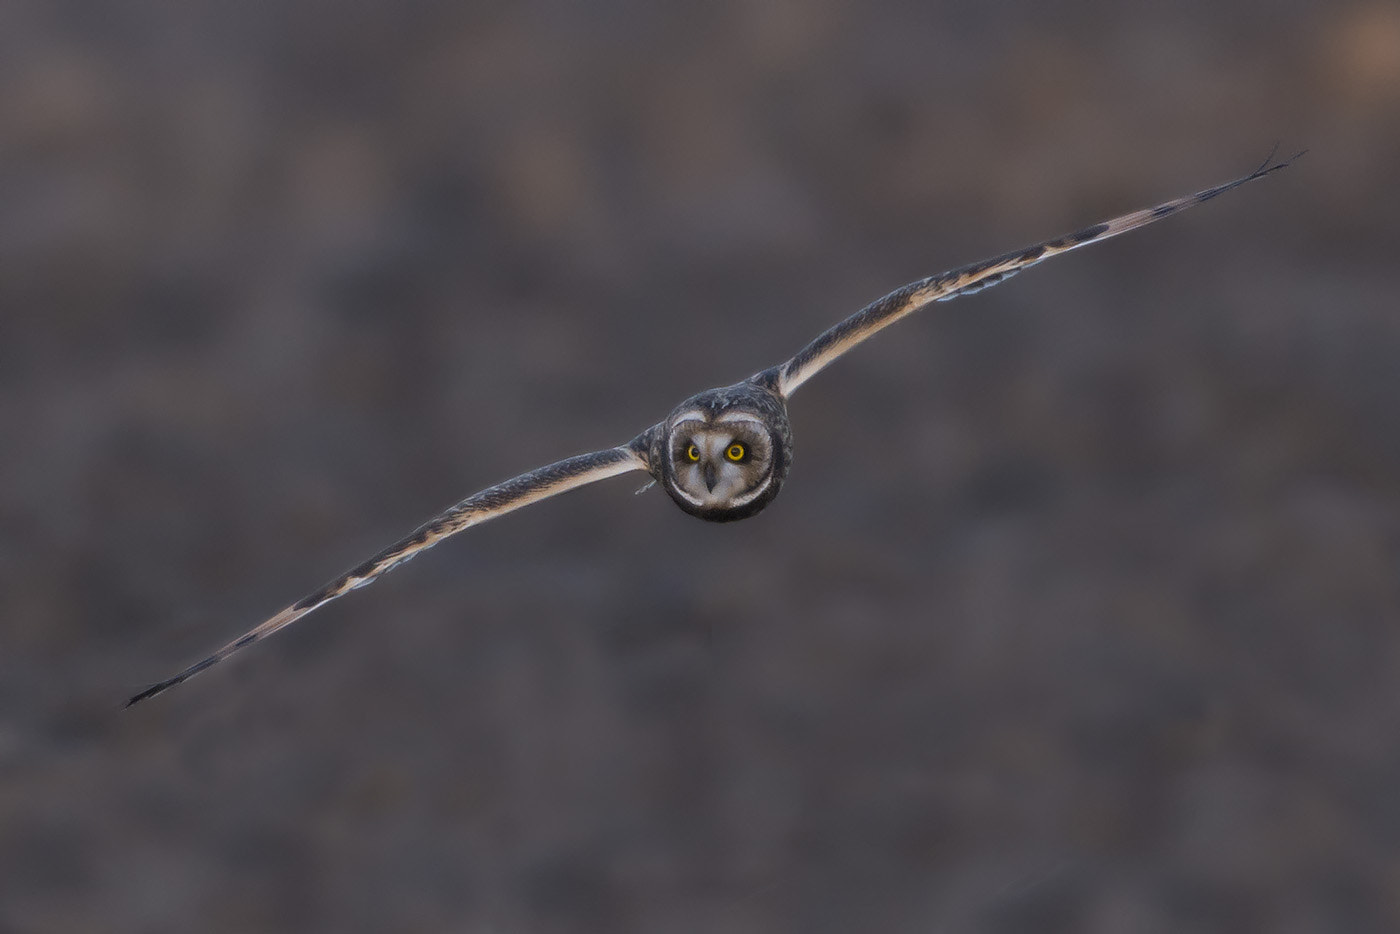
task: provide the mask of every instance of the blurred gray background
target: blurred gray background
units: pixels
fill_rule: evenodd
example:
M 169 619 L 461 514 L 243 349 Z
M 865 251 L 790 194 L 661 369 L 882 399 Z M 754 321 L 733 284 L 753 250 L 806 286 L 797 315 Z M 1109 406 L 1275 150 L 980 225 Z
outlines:
M 1400 34 L 1400 9 L 1386 0 L 1148 4 L 991 2 L 528 3 L 9 0 L 0 19 L 0 932 L 1356 932 L 1400 930 Z M 176 691 L 123 713 L 123 697 L 201 656 L 473 490 L 549 460 L 627 440 L 693 391 L 739 379 L 790 354 L 822 328 L 902 283 L 1222 181 L 1252 169 L 1275 143 L 1312 152 L 1293 168 L 1163 224 L 1048 263 L 991 292 L 933 308 L 844 358 L 794 398 L 796 466 L 782 497 L 757 519 L 724 527 L 693 521 L 638 477 L 613 480 L 474 530 Z

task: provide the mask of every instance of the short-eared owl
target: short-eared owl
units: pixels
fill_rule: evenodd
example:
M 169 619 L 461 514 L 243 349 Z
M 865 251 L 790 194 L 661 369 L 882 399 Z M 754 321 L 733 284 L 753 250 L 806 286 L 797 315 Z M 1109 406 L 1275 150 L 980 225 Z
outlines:
M 739 520 L 756 514 L 775 499 L 789 471 L 793 449 L 786 402 L 794 391 L 829 364 L 885 327 L 928 305 L 987 288 L 1046 258 L 1150 224 L 1287 166 L 1293 159 L 1274 163 L 1272 155 L 1253 172 L 1234 181 L 1087 227 L 1070 234 L 926 278 L 901 287 L 823 332 L 788 360 L 730 386 L 708 390 L 683 401 L 666 418 L 623 445 L 573 457 L 536 469 L 470 496 L 436 516 L 405 537 L 178 674 L 131 697 L 126 706 L 152 696 L 208 668 L 242 648 L 264 638 L 353 589 L 364 586 L 397 565 L 451 535 L 540 500 L 597 481 L 635 471 L 647 472 L 686 513 L 711 521 Z

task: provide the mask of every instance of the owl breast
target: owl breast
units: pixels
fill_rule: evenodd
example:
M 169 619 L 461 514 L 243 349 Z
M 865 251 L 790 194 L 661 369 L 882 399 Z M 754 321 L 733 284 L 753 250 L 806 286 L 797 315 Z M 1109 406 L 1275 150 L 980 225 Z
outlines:
M 679 404 L 653 436 L 649 457 L 653 475 L 683 511 L 709 521 L 734 521 L 757 514 L 776 497 L 790 468 L 792 447 L 791 430 L 785 404 L 761 374 L 740 384 L 701 392 Z

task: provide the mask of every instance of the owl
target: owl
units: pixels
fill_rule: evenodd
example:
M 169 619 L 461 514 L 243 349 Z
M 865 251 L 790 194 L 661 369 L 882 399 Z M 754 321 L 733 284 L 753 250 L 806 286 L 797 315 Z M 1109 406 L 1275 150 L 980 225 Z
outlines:
M 622 445 L 561 460 L 475 493 L 437 515 L 403 538 L 179 673 L 130 697 L 128 707 L 186 680 L 356 588 L 367 585 L 391 569 L 451 535 L 530 504 L 585 485 L 632 472 L 646 472 L 684 512 L 706 521 L 729 522 L 753 516 L 774 501 L 789 473 L 794 448 L 786 404 L 797 389 L 840 356 L 897 321 L 932 304 L 988 288 L 1047 258 L 1145 226 L 1284 168 L 1300 154 L 1276 163 L 1272 154 L 1253 172 L 1224 184 L 1084 228 L 1073 233 L 916 281 L 893 291 L 821 333 L 793 357 L 733 385 L 707 390 L 682 401 L 667 417 Z

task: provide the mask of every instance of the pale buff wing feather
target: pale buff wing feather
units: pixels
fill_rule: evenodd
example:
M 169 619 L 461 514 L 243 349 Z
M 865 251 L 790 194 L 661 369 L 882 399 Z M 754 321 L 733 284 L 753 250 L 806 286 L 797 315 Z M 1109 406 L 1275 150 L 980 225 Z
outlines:
M 1025 248 L 935 275 L 901 287 L 822 333 L 778 369 L 777 389 L 785 398 L 824 367 L 882 329 L 936 301 L 943 301 L 990 287 L 1047 258 L 1145 226 L 1286 167 L 1303 152 L 1276 163 L 1272 154 L 1253 172 L 1229 182 L 1146 209 L 1140 210 Z
M 261 640 L 354 589 L 365 586 L 398 565 L 452 535 L 535 502 L 598 481 L 629 472 L 649 470 L 644 451 L 634 444 L 569 458 L 522 475 L 472 495 L 429 520 L 411 534 L 292 605 L 288 606 L 250 631 L 172 677 L 151 686 L 130 698 L 125 706 L 144 700 L 196 675 L 243 648 Z

